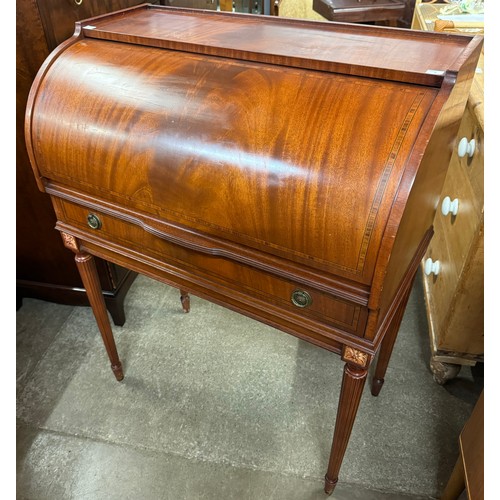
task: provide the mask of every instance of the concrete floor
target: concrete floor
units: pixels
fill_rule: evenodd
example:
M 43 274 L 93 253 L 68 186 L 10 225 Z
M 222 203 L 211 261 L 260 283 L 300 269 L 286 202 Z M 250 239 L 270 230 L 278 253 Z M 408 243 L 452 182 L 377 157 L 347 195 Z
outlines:
M 126 297 L 126 325 L 113 328 L 126 377 L 121 383 L 115 381 L 90 308 L 63 306 L 27 298 L 17 313 L 17 499 L 36 500 L 125 500 L 265 499 L 301 500 L 326 499 L 321 486 L 328 459 L 343 364 L 338 356 L 193 296 L 190 314 L 182 313 L 177 291 L 140 275 Z M 337 488 L 331 498 L 341 500 L 438 498 L 451 472 L 458 453 L 457 438 L 482 389 L 482 379 L 464 367 L 458 377 L 443 387 L 435 383 L 428 368 L 429 346 L 421 282 L 417 279 L 381 394 L 374 399 L 366 386 Z

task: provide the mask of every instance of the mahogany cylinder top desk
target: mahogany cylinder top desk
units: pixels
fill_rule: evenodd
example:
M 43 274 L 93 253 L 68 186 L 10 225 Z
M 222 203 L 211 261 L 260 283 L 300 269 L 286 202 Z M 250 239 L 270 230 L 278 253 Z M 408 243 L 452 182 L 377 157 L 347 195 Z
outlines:
M 482 43 L 482 38 L 398 29 L 143 5 L 77 23 L 73 37 L 54 50 L 41 68 L 30 92 L 25 124 L 26 140 L 37 184 L 52 199 L 64 245 L 73 251 L 117 380 L 124 377 L 94 266 L 94 255 L 180 288 L 185 305 L 189 292 L 232 309 L 340 355 L 345 365 L 330 458 L 326 466 L 325 491 L 330 494 L 335 486 L 371 361 L 378 355 L 371 392 L 378 396 L 416 271 L 433 234 L 432 223 Z

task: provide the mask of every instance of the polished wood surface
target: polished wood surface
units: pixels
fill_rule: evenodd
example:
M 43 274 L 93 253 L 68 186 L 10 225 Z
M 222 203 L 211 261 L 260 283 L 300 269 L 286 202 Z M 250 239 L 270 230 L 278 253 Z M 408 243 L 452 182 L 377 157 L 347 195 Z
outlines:
M 372 379 L 371 392 L 373 396 L 378 396 L 385 381 L 385 376 L 399 330 L 410 295 L 416 274 L 414 272 L 413 279 L 406 282 L 406 290 L 400 303 L 397 309 L 394 309 L 394 317 L 387 323 L 388 327 L 384 334 L 377 358 L 377 364 Z M 402 291 L 405 288 L 401 287 Z
M 456 152 L 453 154 L 443 188 L 441 199 L 447 196 L 459 199 L 459 208 L 456 216 L 443 216 L 439 210 L 434 223 L 436 230 L 436 237 L 431 244 L 426 257 L 441 261 L 444 271 L 437 276 L 424 277 L 430 328 L 434 339 L 433 354 L 440 361 L 461 364 L 472 364 L 476 361 L 482 361 L 484 352 L 484 251 L 484 186 L 483 182 L 484 170 L 484 133 L 471 109 L 472 103 L 469 102 L 465 110 L 458 136 L 476 139 L 476 149 L 473 158 L 459 158 Z
M 331 452 L 326 475 L 325 476 L 325 492 L 328 494 L 332 493 L 338 481 L 339 473 L 343 457 L 346 450 L 361 398 L 367 375 L 367 369 L 348 362 L 344 367 L 342 386 L 336 419 L 336 422 Z
M 467 37 L 458 36 L 444 37 L 431 32 L 417 35 L 413 31 L 385 30 L 381 28 L 338 23 L 318 22 L 238 14 L 238 30 L 235 29 L 235 16 L 231 13 L 200 12 L 197 18 L 193 19 L 189 9 L 172 9 L 168 13 L 165 8 L 152 6 L 146 10 L 139 8 L 129 10 L 126 17 L 120 14 L 93 19 L 89 28 L 82 24 L 83 36 L 87 39 L 91 38 L 115 40 L 153 47 L 158 47 L 216 56 L 334 72 L 440 87 L 443 79 L 442 71 L 457 72 L 473 47 L 467 43 Z M 375 44 L 377 48 L 376 54 L 371 50 Z M 168 23 L 161 20 L 168 15 Z
M 141 47 L 129 52 L 125 64 L 138 69 L 137 83 L 147 95 L 162 94 L 159 82 L 186 104 L 164 116 L 148 106 L 148 102 L 137 98 L 135 87 L 115 87 L 111 75 L 123 71 L 123 47 L 112 43 L 100 57 L 107 70 L 93 79 L 94 64 L 92 55 L 104 45 L 94 39 L 70 46 L 58 59 L 58 65 L 50 71 L 59 78 L 43 86 L 45 99 L 37 101 L 41 122 L 35 117 L 33 125 L 37 132 L 35 153 L 42 176 L 65 185 L 73 184 L 83 189 L 100 177 L 99 188 L 109 193 L 109 200 L 142 211 L 230 242 L 243 242 L 249 247 L 305 265 L 314 261 L 315 268 L 365 284 L 371 282 L 382 235 L 398 184 L 401 167 L 409 154 L 437 91 L 390 82 L 375 82 L 332 75 L 320 76 L 284 68 L 278 73 L 274 68 L 234 61 L 230 63 L 181 53 Z M 60 85 L 73 87 L 71 102 L 83 102 L 93 85 L 107 85 L 109 92 L 98 96 L 87 106 L 71 106 L 57 98 L 63 91 Z M 126 168 L 129 156 L 149 154 L 144 149 L 149 143 L 158 144 L 150 161 L 138 165 L 134 175 L 120 179 L 116 173 Z M 102 116 L 99 127 L 106 132 L 97 136 L 85 133 L 93 124 L 98 108 Z M 354 189 L 359 178 L 379 179 L 361 193 Z M 323 169 L 323 162 L 334 160 L 342 164 L 353 163 L 350 169 Z M 196 87 L 200 74 L 212 81 L 211 86 Z M 260 95 L 258 108 L 251 99 L 241 102 L 241 95 Z M 179 185 L 204 185 L 204 190 L 177 189 Z M 157 231 L 169 232 L 164 223 L 151 221 Z M 315 140 L 315 156 L 302 144 Z M 356 123 L 336 119 L 356 113 Z M 301 226 L 297 229 L 297 207 L 301 207 Z M 69 179 L 72 169 L 79 169 L 79 178 Z M 128 116 L 141 115 L 139 122 L 130 123 Z M 79 123 L 79 127 L 68 129 L 66 123 Z M 373 162 L 374 157 L 386 158 L 384 162 Z M 255 214 L 255 199 L 262 209 Z M 45 118 L 50 109 L 54 120 Z M 359 135 L 350 133 L 355 125 Z M 387 103 L 380 114 L 381 101 Z M 196 88 L 187 95 L 185 88 Z
M 123 372 L 121 363 L 119 359 L 112 331 L 109 322 L 105 305 L 97 275 L 93 256 L 86 253 L 78 253 L 74 258 L 81 276 L 100 331 L 101 331 L 104 344 L 110 360 L 113 373 L 118 381 L 123 380 Z
M 101 257 L 179 288 L 185 311 L 188 292 L 203 297 L 340 355 L 346 364 L 325 487 L 330 494 L 336 484 L 370 364 L 380 350 L 374 393 L 379 392 L 415 274 L 433 235 L 432 222 L 483 39 L 382 28 L 150 6 L 145 6 L 93 19 L 77 25 L 74 37 L 59 47 L 44 64 L 33 87 L 26 117 L 26 139 L 38 187 L 52 197 L 62 235 L 79 255 Z M 105 343 L 110 340 L 99 303 L 96 314 Z M 91 266 L 80 264 L 82 275 L 92 273 Z M 113 351 L 110 357 L 113 367 L 118 365 Z

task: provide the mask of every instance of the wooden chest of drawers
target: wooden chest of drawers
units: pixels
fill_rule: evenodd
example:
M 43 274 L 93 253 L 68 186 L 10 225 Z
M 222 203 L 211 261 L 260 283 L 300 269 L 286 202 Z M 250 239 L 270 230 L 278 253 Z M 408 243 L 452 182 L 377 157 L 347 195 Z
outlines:
M 177 287 L 221 304 L 342 356 L 346 364 L 325 488 L 329 494 L 335 486 L 369 367 L 375 355 L 379 355 L 372 386 L 374 396 L 379 393 L 413 280 L 433 233 L 432 222 L 483 39 L 418 33 L 408 31 L 150 6 L 145 6 L 89 20 L 77 28 L 73 39 L 60 46 L 45 63 L 31 91 L 26 120 L 26 137 L 38 187 L 51 196 L 65 245 L 74 252 L 117 380 L 123 379 L 123 373 L 95 273 L 92 255 L 102 257 Z
M 429 328 L 431 352 L 430 366 L 436 381 L 443 384 L 458 374 L 462 365 L 473 365 L 484 360 L 484 215 L 483 211 L 484 199 L 484 56 L 481 54 L 459 130 L 457 143 L 452 156 L 434 223 L 435 234 L 423 263 L 424 286 Z M 429 31 L 433 30 L 438 14 L 450 5 L 441 3 L 425 4 L 417 1 L 412 28 Z M 438 274 L 426 274 L 425 262 L 428 262 L 427 273 L 437 261 Z M 452 30 L 456 32 L 469 32 L 471 28 L 464 27 Z M 483 35 L 485 28 L 477 27 L 473 29 Z
M 471 90 L 458 135 L 459 141 L 452 157 L 442 193 L 440 205 L 435 218 L 435 235 L 424 260 L 424 285 L 429 324 L 431 347 L 431 368 L 438 383 L 444 383 L 457 375 L 462 365 L 473 365 L 484 360 L 484 153 L 483 107 L 482 73 L 478 73 L 479 78 Z M 439 273 L 425 274 L 425 266 L 426 261 L 439 262 Z M 478 67 L 482 70 L 482 56 Z

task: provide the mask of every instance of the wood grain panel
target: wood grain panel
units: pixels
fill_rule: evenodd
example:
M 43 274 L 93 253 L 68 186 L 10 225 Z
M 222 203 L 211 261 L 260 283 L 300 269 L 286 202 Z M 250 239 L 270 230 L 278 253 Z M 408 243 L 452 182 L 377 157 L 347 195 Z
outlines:
M 483 227 L 481 226 L 476 232 L 466 265 L 459 280 L 458 285 L 454 293 L 454 301 L 444 320 L 444 327 L 439 335 L 438 346 L 440 350 L 460 356 L 469 357 L 483 357 L 485 347 L 484 342 L 484 246 Z
M 435 89 L 285 68 L 278 70 L 270 65 L 232 61 L 170 51 L 91 40 L 75 44 L 62 53 L 51 69 L 51 80 L 41 82 L 36 108 L 42 120 L 36 120 L 35 153 L 40 174 L 90 193 L 105 194 L 109 199 L 187 226 L 307 265 L 313 264 L 319 268 L 366 284 L 370 282 L 383 231 L 400 179 L 401 171 L 436 93 Z M 95 52 L 99 52 L 103 69 L 95 71 Z M 358 189 L 359 178 L 371 179 L 362 190 Z M 134 67 L 134 85 L 128 83 Z M 68 174 L 77 168 L 78 178 Z M 132 157 L 136 167 L 128 170 Z M 314 149 L 303 148 L 310 142 Z
M 85 37 L 110 39 L 191 52 L 321 70 L 362 76 L 441 86 L 445 70 L 458 70 L 467 42 L 463 37 L 450 35 L 445 38 L 430 32 L 417 34 L 410 31 L 388 31 L 384 28 L 341 23 L 317 22 L 235 13 L 218 13 L 204 12 L 194 18 L 188 9 L 171 10 L 167 7 L 155 6 L 135 9 L 127 16 L 113 15 L 92 20 L 93 29 L 85 30 Z M 377 50 L 375 54 L 371 49 L 375 43 Z M 162 16 L 168 17 L 168 29 L 166 23 Z

